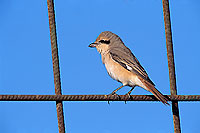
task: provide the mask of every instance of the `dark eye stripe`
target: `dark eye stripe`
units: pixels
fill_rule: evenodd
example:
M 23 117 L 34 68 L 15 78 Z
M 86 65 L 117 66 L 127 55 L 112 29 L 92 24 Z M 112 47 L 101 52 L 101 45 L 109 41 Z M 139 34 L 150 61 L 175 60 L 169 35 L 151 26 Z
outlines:
M 111 42 L 108 40 L 101 40 L 98 42 L 108 44 Z

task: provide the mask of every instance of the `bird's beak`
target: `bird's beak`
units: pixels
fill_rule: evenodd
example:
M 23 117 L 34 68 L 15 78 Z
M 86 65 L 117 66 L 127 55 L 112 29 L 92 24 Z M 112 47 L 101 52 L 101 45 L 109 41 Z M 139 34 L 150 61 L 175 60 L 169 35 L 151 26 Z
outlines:
M 97 43 L 93 42 L 95 43 L 91 43 L 88 47 L 89 47 L 93 48 L 97 46 Z

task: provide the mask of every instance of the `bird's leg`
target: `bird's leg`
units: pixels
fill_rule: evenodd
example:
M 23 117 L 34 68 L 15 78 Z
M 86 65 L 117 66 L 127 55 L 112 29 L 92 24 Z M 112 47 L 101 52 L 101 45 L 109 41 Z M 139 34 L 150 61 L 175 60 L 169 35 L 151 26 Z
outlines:
M 132 97 L 130 95 L 134 88 L 133 86 L 130 91 L 126 94 L 124 94 L 129 96 L 130 99 Z
M 110 94 L 108 95 L 117 95 L 118 97 L 118 99 L 120 99 L 119 95 L 115 93 L 123 87 L 125 86 L 123 85 L 121 86 L 120 87 L 116 89 Z
M 121 89 L 121 88 L 125 86 L 123 85 L 113 91 L 110 95 L 115 95 L 117 91 Z
M 125 86 L 123 85 L 113 91 L 112 93 L 107 96 L 117 95 L 118 97 L 118 99 L 120 99 L 119 95 L 115 93 L 123 87 Z M 110 99 L 108 97 L 108 104 L 110 104 L 109 101 Z
M 124 95 L 128 95 L 129 99 L 131 99 L 131 96 L 130 95 L 133 90 L 135 87 L 136 86 L 132 87 L 130 91 Z M 128 101 L 125 101 L 125 105 L 126 103 Z

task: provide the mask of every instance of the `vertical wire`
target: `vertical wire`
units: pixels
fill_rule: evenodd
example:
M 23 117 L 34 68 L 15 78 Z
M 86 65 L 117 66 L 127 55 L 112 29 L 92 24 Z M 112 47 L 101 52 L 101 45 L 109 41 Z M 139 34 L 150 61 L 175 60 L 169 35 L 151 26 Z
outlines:
M 164 19 L 165 27 L 166 43 L 167 51 L 168 63 L 169 73 L 170 85 L 170 89 L 171 95 L 177 95 L 176 83 L 175 66 L 174 60 L 173 45 L 172 39 L 171 24 L 170 18 L 169 1 L 167 0 L 162 0 L 163 6 Z M 178 105 L 178 101 L 172 101 L 172 110 L 173 114 L 174 132 L 177 133 L 181 133 L 180 123 L 179 110 Z
M 54 4 L 53 0 L 47 0 L 48 7 L 49 23 L 50 32 L 51 44 L 52 55 L 53 67 L 54 78 L 55 92 L 56 95 L 62 95 L 61 90 L 60 74 L 59 65 L 58 49 L 57 44 L 56 27 L 55 21 Z M 58 123 L 59 133 L 65 133 L 64 115 L 63 114 L 63 106 L 62 101 L 56 101 L 56 105 L 57 113 Z

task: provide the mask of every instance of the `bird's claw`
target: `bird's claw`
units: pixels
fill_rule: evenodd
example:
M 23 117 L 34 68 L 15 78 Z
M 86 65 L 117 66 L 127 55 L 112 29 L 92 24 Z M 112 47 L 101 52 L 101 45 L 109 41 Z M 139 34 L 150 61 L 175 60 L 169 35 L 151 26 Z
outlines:
M 110 104 L 109 100 L 108 95 L 104 95 L 106 98 L 109 105 L 110 105 Z
M 115 91 L 114 91 L 110 94 L 108 95 L 117 95 Z
M 110 98 L 109 97 L 113 96 L 117 96 L 118 99 L 120 99 L 120 96 L 114 92 L 110 93 L 112 94 L 106 95 L 106 96 L 108 100 L 108 104 L 110 104 Z
M 120 99 L 120 96 L 114 92 L 113 91 L 110 95 L 109 93 L 109 96 L 117 96 L 118 99 Z
M 128 96 L 128 100 L 130 100 L 132 98 L 130 94 L 131 93 L 127 93 L 127 94 L 124 95 L 127 96 Z M 126 99 L 125 101 L 125 105 L 127 103 Z

